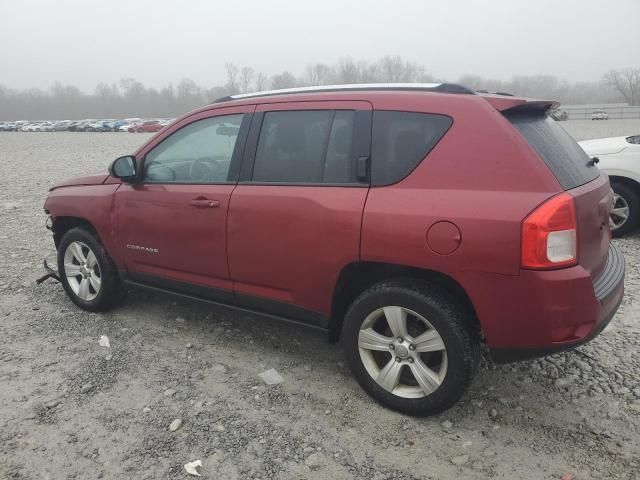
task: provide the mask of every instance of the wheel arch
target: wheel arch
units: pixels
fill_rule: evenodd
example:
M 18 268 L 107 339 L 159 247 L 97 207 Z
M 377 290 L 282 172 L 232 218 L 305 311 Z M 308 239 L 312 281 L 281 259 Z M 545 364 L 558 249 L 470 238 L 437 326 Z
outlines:
M 610 183 L 619 183 L 624 184 L 628 186 L 634 190 L 634 192 L 640 196 L 640 181 L 636 179 L 627 176 L 617 175 L 613 173 L 609 175 Z
M 371 262 L 354 262 L 345 266 L 340 273 L 335 286 L 329 323 L 329 340 L 336 343 L 340 338 L 344 317 L 351 303 L 363 292 L 370 287 L 383 281 L 402 278 L 422 281 L 433 284 L 444 290 L 461 304 L 468 313 L 474 330 L 479 336 L 481 332 L 481 326 L 471 299 L 459 282 L 447 274 L 432 270 L 389 263 Z
M 90 221 L 84 218 L 72 216 L 58 216 L 53 219 L 52 229 L 56 248 L 58 247 L 62 238 L 67 232 L 73 228 L 82 228 L 93 234 L 100 240 L 100 237 L 97 230 Z

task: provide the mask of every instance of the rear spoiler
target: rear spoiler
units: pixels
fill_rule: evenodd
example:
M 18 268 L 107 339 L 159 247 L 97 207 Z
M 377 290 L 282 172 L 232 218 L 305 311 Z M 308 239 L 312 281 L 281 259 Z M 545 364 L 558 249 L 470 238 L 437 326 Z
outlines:
M 493 94 L 481 94 L 481 96 L 497 110 L 504 113 L 509 112 L 535 112 L 544 113 L 557 108 L 561 105 L 559 102 L 547 100 L 541 100 L 519 97 L 505 96 Z

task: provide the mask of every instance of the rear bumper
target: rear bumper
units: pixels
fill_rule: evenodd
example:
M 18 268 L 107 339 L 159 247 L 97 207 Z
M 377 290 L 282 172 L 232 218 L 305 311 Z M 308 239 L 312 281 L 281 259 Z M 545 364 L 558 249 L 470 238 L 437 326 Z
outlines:
M 573 348 L 591 340 L 599 334 L 613 318 L 623 298 L 625 266 L 623 256 L 617 247 L 611 243 L 605 267 L 595 279 L 581 266 L 553 271 L 523 271 L 516 277 L 485 275 L 482 285 L 474 282 L 480 291 L 477 303 L 473 298 L 478 292 L 471 295 L 494 361 L 501 363 L 534 358 Z

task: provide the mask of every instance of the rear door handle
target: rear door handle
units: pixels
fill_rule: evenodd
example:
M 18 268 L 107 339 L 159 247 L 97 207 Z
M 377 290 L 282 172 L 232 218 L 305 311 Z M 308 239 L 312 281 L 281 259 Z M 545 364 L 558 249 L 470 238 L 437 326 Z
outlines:
M 189 202 L 190 205 L 199 208 L 216 208 L 220 206 L 220 202 L 217 200 L 213 200 L 205 198 L 200 197 L 195 199 L 194 199 Z

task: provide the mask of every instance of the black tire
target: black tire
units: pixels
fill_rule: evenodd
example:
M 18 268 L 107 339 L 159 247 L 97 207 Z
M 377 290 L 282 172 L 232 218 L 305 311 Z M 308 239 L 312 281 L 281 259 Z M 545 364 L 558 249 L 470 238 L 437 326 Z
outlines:
M 123 297 L 124 291 L 121 284 L 116 266 L 113 262 L 95 234 L 83 228 L 72 228 L 63 235 L 58 247 L 58 270 L 64 289 L 71 300 L 80 308 L 90 311 L 105 311 L 113 307 Z M 75 293 L 70 285 L 65 272 L 65 264 L 64 260 L 67 247 L 74 242 L 80 242 L 90 249 L 96 258 L 100 274 L 101 284 L 96 296 L 90 300 L 84 300 Z
M 435 285 L 420 281 L 400 279 L 377 284 L 362 293 L 352 304 L 345 317 L 342 334 L 342 341 L 348 363 L 355 378 L 365 391 L 380 403 L 396 411 L 413 416 L 427 416 L 439 413 L 453 406 L 467 390 L 471 382 L 480 359 L 480 351 L 478 337 L 469 312 L 457 301 L 445 291 Z M 439 334 L 446 349 L 447 361 L 446 373 L 440 385 L 432 393 L 420 398 L 405 398 L 390 392 L 377 383 L 368 372 L 361 357 L 358 342 L 361 326 L 368 316 L 384 306 L 396 306 L 408 309 L 424 317 Z M 394 354 L 389 357 L 393 361 Z
M 628 185 L 622 182 L 612 181 L 611 186 L 613 190 L 616 194 L 621 196 L 629 207 L 629 214 L 627 220 L 619 227 L 612 230 L 612 236 L 618 238 L 623 236 L 637 229 L 640 224 L 640 197 L 637 191 L 632 188 Z

